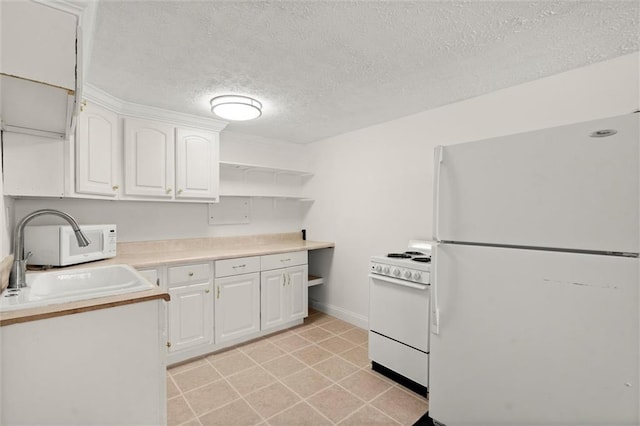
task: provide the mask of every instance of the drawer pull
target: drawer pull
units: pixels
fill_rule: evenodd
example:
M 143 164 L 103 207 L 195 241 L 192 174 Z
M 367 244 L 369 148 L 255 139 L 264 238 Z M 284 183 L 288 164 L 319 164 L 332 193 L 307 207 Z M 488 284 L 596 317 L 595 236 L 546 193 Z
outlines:
M 287 262 L 291 261 L 291 258 L 286 258 L 288 259 L 282 259 L 279 261 L 283 262 Z
M 167 342 L 166 345 L 167 348 L 170 348 L 171 346 L 171 342 Z
M 246 264 L 242 264 L 242 265 L 233 266 L 232 268 L 234 269 L 239 268 L 245 268 L 246 266 Z
M 193 272 L 189 272 L 188 275 L 190 277 L 191 277 L 195 274 Z
M 205 293 L 208 293 L 206 294 L 210 293 L 210 289 L 207 288 L 205 291 Z

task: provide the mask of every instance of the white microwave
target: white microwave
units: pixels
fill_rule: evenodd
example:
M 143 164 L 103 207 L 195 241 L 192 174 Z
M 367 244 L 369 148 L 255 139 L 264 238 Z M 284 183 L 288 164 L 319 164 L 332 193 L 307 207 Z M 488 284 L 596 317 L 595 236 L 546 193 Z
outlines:
M 117 233 L 115 225 L 109 223 L 104 225 L 80 225 L 80 228 L 90 242 L 87 247 L 79 247 L 73 229 L 68 225 L 25 226 L 24 231 L 24 254 L 31 252 L 31 256 L 28 260 L 28 264 L 33 265 L 64 266 L 104 259 L 116 256 Z

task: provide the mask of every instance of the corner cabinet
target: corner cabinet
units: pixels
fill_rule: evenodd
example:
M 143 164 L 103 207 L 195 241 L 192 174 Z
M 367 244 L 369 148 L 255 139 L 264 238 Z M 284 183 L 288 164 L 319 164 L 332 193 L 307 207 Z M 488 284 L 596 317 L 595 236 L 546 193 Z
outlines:
M 308 270 L 308 264 L 307 251 L 261 256 L 262 269 L 261 278 L 261 329 L 266 330 L 275 328 L 289 322 L 305 318 L 308 314 L 308 294 L 307 290 Z
M 124 118 L 124 197 L 175 200 L 193 200 L 200 199 L 210 202 L 218 200 L 218 188 L 219 176 L 218 167 L 219 139 L 217 133 L 187 128 L 177 128 L 165 123 L 134 118 Z

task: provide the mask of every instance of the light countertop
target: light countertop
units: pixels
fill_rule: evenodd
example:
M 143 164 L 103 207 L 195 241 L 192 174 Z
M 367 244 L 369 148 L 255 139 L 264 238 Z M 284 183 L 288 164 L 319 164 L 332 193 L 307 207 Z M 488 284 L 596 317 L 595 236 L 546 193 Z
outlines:
M 82 268 L 115 264 L 126 264 L 139 269 L 155 267 L 162 265 L 200 262 L 223 259 L 266 255 L 297 251 L 312 250 L 334 247 L 334 243 L 301 240 L 299 233 L 286 233 L 249 236 L 186 239 L 118 243 L 116 257 L 105 260 L 70 266 L 68 268 Z M 3 326 L 48 318 L 158 299 L 169 300 L 169 295 L 160 288 L 146 291 L 38 307 L 0 313 L 0 326 Z

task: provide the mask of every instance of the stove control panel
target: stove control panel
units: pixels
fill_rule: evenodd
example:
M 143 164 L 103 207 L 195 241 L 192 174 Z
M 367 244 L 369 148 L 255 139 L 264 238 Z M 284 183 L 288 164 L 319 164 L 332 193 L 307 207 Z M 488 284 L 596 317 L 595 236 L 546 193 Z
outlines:
M 401 280 L 424 284 L 431 284 L 429 279 L 430 275 L 428 271 L 424 271 L 403 267 L 386 265 L 375 262 L 371 262 L 371 266 L 370 269 L 372 273 L 387 276 Z

